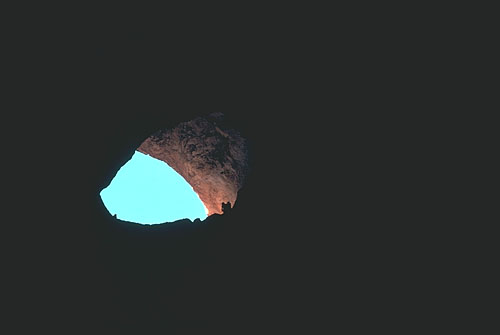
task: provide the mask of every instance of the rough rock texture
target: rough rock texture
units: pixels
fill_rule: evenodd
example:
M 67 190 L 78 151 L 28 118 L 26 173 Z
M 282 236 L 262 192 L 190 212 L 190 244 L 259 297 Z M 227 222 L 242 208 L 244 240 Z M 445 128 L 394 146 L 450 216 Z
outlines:
M 174 128 L 158 131 L 144 141 L 137 150 L 165 162 L 181 175 L 191 185 L 206 207 L 209 215 L 216 214 L 222 214 L 222 204 L 228 202 L 233 206 L 236 200 L 238 190 L 242 187 L 248 167 L 246 140 L 240 136 L 239 132 L 233 129 L 227 129 L 222 126 L 223 117 L 222 113 L 214 113 L 207 116 L 197 118 L 180 124 Z

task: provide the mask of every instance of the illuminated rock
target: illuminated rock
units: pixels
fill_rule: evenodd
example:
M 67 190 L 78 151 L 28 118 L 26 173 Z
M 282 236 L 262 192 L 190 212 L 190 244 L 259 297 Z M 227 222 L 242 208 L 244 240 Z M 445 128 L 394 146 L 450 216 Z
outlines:
M 208 215 L 217 214 L 223 214 L 222 204 L 229 202 L 233 207 L 236 201 L 238 190 L 242 187 L 248 168 L 247 145 L 245 140 L 238 131 L 222 126 L 223 115 L 219 112 L 206 116 L 196 118 L 190 121 L 181 123 L 174 128 L 158 131 L 145 140 L 137 150 L 167 163 L 189 183 L 205 205 Z

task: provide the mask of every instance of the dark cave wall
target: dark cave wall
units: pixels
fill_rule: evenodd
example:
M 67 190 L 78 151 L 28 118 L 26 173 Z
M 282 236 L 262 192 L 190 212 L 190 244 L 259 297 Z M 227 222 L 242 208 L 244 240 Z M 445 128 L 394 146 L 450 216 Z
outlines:
M 241 57 L 215 57 L 198 64 L 194 55 L 202 57 L 210 52 L 192 52 L 187 62 L 179 53 L 176 59 L 140 48 L 135 50 L 133 60 L 124 51 L 133 44 L 126 40 L 113 43 L 100 42 L 104 56 L 100 57 L 90 45 L 87 52 L 72 59 L 53 58 L 59 67 L 59 73 L 49 66 L 55 86 L 45 82 L 37 87 L 39 98 L 25 92 L 34 105 L 27 109 L 38 113 L 32 118 L 20 113 L 24 119 L 17 125 L 12 123 L 14 145 L 34 152 L 26 155 L 22 178 L 35 174 L 33 186 L 25 186 L 15 195 L 31 206 L 21 206 L 14 225 L 22 231 L 8 255 L 22 256 L 11 273 L 16 273 L 15 300 L 25 324 L 26 316 L 45 325 L 88 329 L 88 334 L 103 329 L 116 333 L 144 333 L 192 326 L 207 331 L 226 327 L 247 330 L 252 327 L 260 332 L 270 325 L 277 334 L 284 329 L 297 331 L 297 324 L 310 326 L 320 321 L 354 325 L 380 317 L 379 322 L 394 319 L 389 287 L 397 288 L 402 277 L 401 264 L 408 264 L 400 251 L 390 248 L 391 231 L 381 228 L 389 218 L 379 213 L 388 202 L 383 201 L 387 187 L 377 187 L 373 180 L 387 180 L 382 170 L 384 166 L 374 139 L 380 130 L 376 121 L 382 107 L 369 95 L 351 88 L 358 79 L 352 72 L 359 64 L 328 59 L 327 63 L 346 71 L 328 77 L 316 57 L 294 59 L 295 52 L 272 53 L 275 41 L 268 40 L 270 49 L 255 49 Z M 250 169 L 232 210 L 222 216 L 215 214 L 200 224 L 182 221 L 153 227 L 127 223 L 111 218 L 98 196 L 134 152 L 150 135 L 206 113 L 224 112 L 225 128 L 236 128 L 247 141 Z M 327 95 L 328 105 L 319 98 L 321 94 Z M 168 71 L 163 72 L 156 64 L 162 64 Z M 159 63 L 149 61 L 152 53 Z

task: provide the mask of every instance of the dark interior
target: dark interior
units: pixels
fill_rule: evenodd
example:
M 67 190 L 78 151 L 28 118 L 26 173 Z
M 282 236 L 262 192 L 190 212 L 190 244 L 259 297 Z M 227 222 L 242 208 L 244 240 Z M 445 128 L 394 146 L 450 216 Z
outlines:
M 385 226 L 401 207 L 383 200 L 391 185 L 384 183 L 384 173 L 394 175 L 399 165 L 385 166 L 385 147 L 379 140 L 386 136 L 375 125 L 384 123 L 382 96 L 366 88 L 371 77 L 363 69 L 366 63 L 357 59 L 365 53 L 348 48 L 337 39 L 330 42 L 340 50 L 334 56 L 325 54 L 320 35 L 279 39 L 261 32 L 262 39 L 253 39 L 243 43 L 220 41 L 178 44 L 163 43 L 160 36 L 134 30 L 94 30 L 43 43 L 36 67 L 43 72 L 19 101 L 38 113 L 17 113 L 19 121 L 4 124 L 16 131 L 8 146 L 23 163 L 14 166 L 25 182 L 12 194 L 31 205 L 16 212 L 18 236 L 7 255 L 14 266 L 13 310 L 19 311 L 17 325 L 36 324 L 39 329 L 85 330 L 89 333 L 120 333 L 150 334 L 182 329 L 210 333 L 225 329 L 237 335 L 251 329 L 258 333 L 286 333 L 302 329 L 302 334 L 313 334 L 326 325 L 369 325 L 394 321 L 405 290 L 398 290 L 407 274 L 399 269 L 409 261 L 388 242 L 404 245 L 408 235 L 392 238 L 396 231 Z M 227 121 L 249 141 L 250 172 L 233 208 L 223 215 L 215 215 L 200 224 L 185 222 L 148 226 L 126 223 L 109 216 L 98 195 L 146 137 L 160 130 L 211 112 L 224 112 Z

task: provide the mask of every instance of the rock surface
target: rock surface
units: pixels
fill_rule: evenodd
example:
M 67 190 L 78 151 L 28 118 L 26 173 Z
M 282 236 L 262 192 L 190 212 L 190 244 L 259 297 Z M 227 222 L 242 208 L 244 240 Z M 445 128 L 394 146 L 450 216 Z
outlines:
M 203 116 L 180 124 L 173 128 L 158 131 L 145 140 L 137 150 L 165 162 L 183 177 L 192 187 L 206 207 L 208 215 L 217 214 L 223 214 L 222 204 L 228 202 L 234 207 L 238 190 L 242 187 L 248 168 L 247 145 L 245 139 L 235 130 L 223 126 L 223 113 L 214 113 L 207 116 Z

